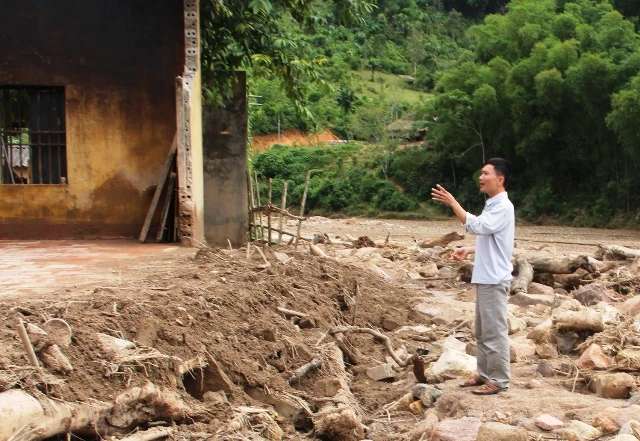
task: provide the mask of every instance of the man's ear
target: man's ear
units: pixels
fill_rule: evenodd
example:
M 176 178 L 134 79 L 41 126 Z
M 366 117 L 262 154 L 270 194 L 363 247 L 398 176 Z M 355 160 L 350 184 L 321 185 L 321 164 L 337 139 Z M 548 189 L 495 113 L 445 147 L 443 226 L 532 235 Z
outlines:
M 499 186 L 500 184 L 503 188 L 504 186 L 505 180 L 505 176 L 501 175 L 497 175 Z

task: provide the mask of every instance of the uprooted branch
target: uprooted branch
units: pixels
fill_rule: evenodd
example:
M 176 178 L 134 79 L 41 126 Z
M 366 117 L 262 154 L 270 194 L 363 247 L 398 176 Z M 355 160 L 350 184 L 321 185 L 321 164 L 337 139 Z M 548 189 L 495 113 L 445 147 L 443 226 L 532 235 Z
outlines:
M 371 335 L 378 339 L 383 341 L 387 350 L 392 358 L 399 366 L 404 367 L 408 365 L 411 361 L 412 355 L 408 356 L 405 360 L 400 359 L 393 348 L 390 338 L 383 334 L 370 328 L 365 328 L 353 326 L 339 326 L 341 327 L 336 327 L 330 330 L 329 333 L 332 336 L 336 334 L 352 332 L 359 333 L 366 333 Z

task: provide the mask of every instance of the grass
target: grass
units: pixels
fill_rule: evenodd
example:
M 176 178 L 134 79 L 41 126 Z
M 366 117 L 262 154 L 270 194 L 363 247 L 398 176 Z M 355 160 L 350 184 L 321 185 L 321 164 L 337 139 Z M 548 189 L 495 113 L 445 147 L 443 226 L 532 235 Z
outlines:
M 359 71 L 353 71 L 355 78 L 360 83 L 354 87 L 356 88 L 360 85 L 362 89 L 361 93 L 370 98 L 375 98 L 383 96 L 388 100 L 392 100 L 412 104 L 427 100 L 432 96 L 432 94 L 409 89 L 407 83 L 397 75 L 377 72 L 374 73 L 374 82 L 371 81 L 371 70 L 361 70 Z

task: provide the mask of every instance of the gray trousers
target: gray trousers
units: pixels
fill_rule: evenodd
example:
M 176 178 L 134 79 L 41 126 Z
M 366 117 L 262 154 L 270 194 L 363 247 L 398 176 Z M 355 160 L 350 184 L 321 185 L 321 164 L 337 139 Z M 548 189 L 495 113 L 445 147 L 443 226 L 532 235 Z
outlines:
M 498 387 L 505 388 L 509 386 L 510 376 L 510 341 L 508 333 L 507 312 L 507 303 L 510 281 L 504 281 L 496 285 L 477 284 L 476 312 L 475 317 L 475 331 L 477 346 L 477 368 L 479 377 L 485 381 L 489 381 Z

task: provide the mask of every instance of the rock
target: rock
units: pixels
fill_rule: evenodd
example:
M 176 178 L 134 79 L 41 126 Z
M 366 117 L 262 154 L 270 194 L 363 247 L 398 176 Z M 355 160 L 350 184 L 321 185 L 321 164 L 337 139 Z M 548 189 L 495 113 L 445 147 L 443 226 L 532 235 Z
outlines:
M 568 331 L 566 332 L 555 332 L 553 336 L 554 336 L 554 340 L 558 350 L 562 354 L 569 354 L 573 352 L 578 345 L 582 341 L 579 335 L 575 332 Z
M 136 334 L 135 340 L 141 345 L 150 347 L 154 347 L 157 337 L 159 327 L 159 323 L 155 318 L 151 317 L 143 317 L 139 322 L 138 328 Z
M 64 374 L 68 374 L 74 370 L 67 356 L 62 352 L 57 344 L 53 344 L 45 347 L 38 355 L 48 370 Z
M 418 416 L 423 414 L 425 407 L 421 400 L 417 400 L 415 401 L 409 405 L 409 409 L 413 414 Z
M 553 306 L 554 302 L 554 297 L 546 295 L 538 294 L 529 294 L 519 293 L 514 295 L 509 298 L 508 303 L 517 305 L 523 307 L 540 304 L 549 306 Z
M 422 439 L 429 439 L 432 435 L 435 428 L 439 421 L 437 416 L 433 413 L 426 413 L 424 420 L 420 421 L 416 426 L 411 432 L 409 437 L 411 441 L 418 441 Z
M 548 414 L 544 414 L 535 418 L 535 422 L 536 426 L 544 430 L 549 431 L 557 429 L 564 427 L 564 423 L 560 420 Z
M 533 282 L 529 285 L 528 294 L 539 294 L 543 295 L 552 296 L 553 298 L 554 292 L 554 288 L 540 283 Z
M 398 321 L 388 316 L 383 316 L 381 320 L 381 327 L 386 331 L 392 332 L 398 329 L 402 326 Z
M 507 315 L 507 321 L 509 329 L 508 333 L 511 335 L 524 330 L 528 327 L 525 321 L 521 319 L 516 317 L 513 314 L 509 313 Z
M 631 388 L 635 386 L 635 381 L 634 377 L 626 373 L 614 373 L 612 374 L 604 374 L 596 376 L 593 384 L 596 394 L 603 398 L 608 398 L 621 399 L 628 398 L 630 393 Z
M 418 270 L 419 275 L 425 278 L 433 278 L 437 276 L 438 274 L 438 268 L 435 262 L 428 262 L 421 266 Z
M 109 355 L 114 358 L 122 355 L 135 348 L 136 346 L 133 342 L 108 335 L 100 333 L 96 333 L 97 337 L 101 344 L 104 351 Z
M 477 344 L 474 340 L 474 342 L 470 342 L 465 345 L 465 353 L 472 356 L 477 357 Z
M 598 283 L 594 283 L 587 285 L 583 286 L 576 290 L 573 294 L 574 298 L 579 301 L 582 305 L 589 306 L 595 305 L 602 301 L 610 303 L 613 302 L 611 298 L 607 293 L 606 287 Z
M 436 401 L 443 393 L 443 391 L 427 384 L 418 384 L 412 388 L 412 393 L 415 398 L 421 400 L 424 406 L 428 408 L 432 406 Z
M 596 311 L 600 312 L 602 316 L 602 320 L 604 324 L 616 324 L 620 322 L 620 312 L 613 306 L 606 302 L 602 301 L 597 304 L 593 307 Z
M 477 439 L 479 430 L 482 424 L 480 419 L 469 417 L 465 417 L 458 420 L 443 420 L 436 426 L 431 439 L 433 441 L 476 441 Z
M 565 428 L 560 431 L 562 435 L 567 439 L 575 439 L 575 441 L 588 441 L 601 435 L 603 433 L 596 428 L 580 421 L 576 420 L 572 420 L 567 423 Z
M 542 382 L 534 378 L 534 379 L 529 380 L 525 385 L 525 388 L 530 389 L 536 389 L 542 387 Z
M 528 338 L 539 344 L 548 343 L 554 341 L 553 336 L 553 325 L 552 318 L 550 317 L 537 326 L 527 334 L 527 338 Z
M 453 336 L 449 336 L 443 340 L 440 344 L 443 352 L 449 349 L 455 350 L 461 352 L 465 351 L 466 344 Z
M 589 346 L 583 353 L 577 361 L 576 364 L 579 368 L 589 370 L 602 370 L 607 368 L 611 363 L 611 359 L 607 356 L 599 345 L 594 343 Z
M 361 259 L 363 259 L 378 251 L 378 249 L 374 247 L 364 247 L 357 249 L 353 254 L 356 258 Z
M 274 252 L 274 256 L 276 259 L 277 260 L 282 263 L 287 263 L 293 258 L 288 256 L 286 253 L 276 252 Z
M 216 404 L 223 404 L 228 403 L 227 397 L 225 393 L 226 392 L 220 391 L 208 391 L 203 394 L 203 401 L 206 402 Z
M 594 419 L 593 425 L 597 427 L 601 427 L 608 432 L 615 432 L 621 429 L 623 426 L 631 421 L 640 421 L 640 406 L 636 405 L 631 405 L 631 406 L 620 408 L 609 407 L 600 412 Z
M 438 270 L 438 276 L 439 278 L 444 279 L 455 278 L 457 275 L 457 271 L 453 268 L 448 266 L 444 266 Z
M 310 254 L 314 256 L 325 258 L 327 257 L 327 255 L 325 251 L 320 247 L 316 245 L 312 244 L 309 245 L 310 249 Z
M 630 421 L 629 421 L 623 425 L 620 429 L 618 434 L 621 435 L 634 435 L 634 431 L 638 433 L 640 433 L 640 422 L 634 420 Z
M 572 364 L 564 362 L 561 360 L 540 360 L 537 367 L 537 371 L 544 377 L 552 377 L 558 374 L 565 375 L 569 375 L 573 373 L 574 369 Z
M 444 378 L 454 378 L 459 376 L 466 377 L 471 377 L 477 375 L 477 362 L 476 358 L 459 351 L 451 349 L 446 349 L 432 367 L 433 374 Z
M 520 339 L 514 339 L 510 341 L 510 346 L 514 351 L 516 356 L 516 360 L 511 361 L 518 361 L 522 360 L 529 359 L 535 356 L 536 352 L 536 346 L 534 341 L 526 338 Z
M 429 322 L 437 325 L 452 326 L 456 322 L 460 320 L 460 318 L 464 316 L 464 312 L 462 310 L 455 308 L 441 308 L 428 303 L 425 302 L 416 304 L 412 308 L 412 312 L 417 313 L 423 317 L 429 318 Z
M 477 437 L 477 441 L 529 441 L 529 436 L 527 430 L 522 427 L 516 427 L 498 422 L 488 422 L 483 424 L 478 431 Z
M 391 379 L 395 377 L 395 373 L 393 369 L 393 365 L 390 363 L 386 363 L 378 366 L 373 367 L 366 370 L 366 375 L 372 379 L 376 381 Z
M 608 441 L 638 441 L 638 439 L 634 436 L 630 434 L 619 434 L 613 438 L 612 438 Z
M 257 331 L 253 334 L 257 337 L 261 338 L 266 341 L 272 342 L 276 342 L 277 340 L 277 330 L 273 329 L 262 329 L 264 330 Z
M 336 378 L 330 378 L 328 379 L 322 379 L 315 381 L 312 387 L 312 390 L 315 396 L 320 397 L 334 397 L 341 387 L 340 381 Z
M 316 328 L 317 326 L 316 321 L 314 318 L 310 317 L 304 317 L 299 320 L 298 324 L 299 328 L 303 329 L 307 329 Z
M 559 354 L 555 346 L 549 343 L 545 343 L 537 345 L 535 351 L 539 358 L 544 359 L 549 359 L 558 358 Z
M 625 314 L 632 316 L 636 316 L 640 311 L 640 296 L 636 296 L 627 300 L 621 304 L 617 305 L 618 310 Z

